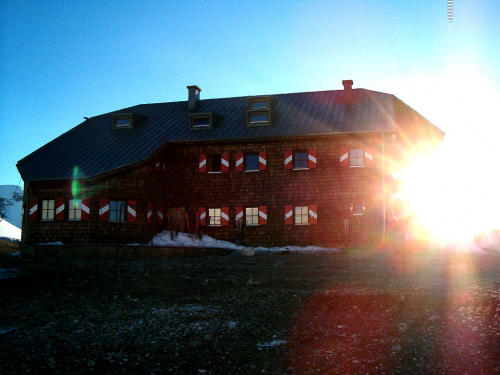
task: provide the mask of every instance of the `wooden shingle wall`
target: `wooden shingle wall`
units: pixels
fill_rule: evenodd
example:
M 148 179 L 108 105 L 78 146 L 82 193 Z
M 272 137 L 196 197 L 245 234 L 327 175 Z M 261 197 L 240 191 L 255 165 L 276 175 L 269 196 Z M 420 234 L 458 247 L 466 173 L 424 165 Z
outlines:
M 145 243 L 150 241 L 153 235 L 168 227 L 166 212 L 176 213 L 176 208 L 188 213 L 192 232 L 199 208 L 229 208 L 229 224 L 221 226 L 203 226 L 202 233 L 218 239 L 233 241 L 236 236 L 236 207 L 267 207 L 267 224 L 257 226 L 243 226 L 243 245 L 252 246 L 316 245 L 335 246 L 344 242 L 344 225 L 342 209 L 358 204 L 364 207 L 363 215 L 350 216 L 349 240 L 360 244 L 371 243 L 381 239 L 383 226 L 381 144 L 379 135 L 337 135 L 330 136 L 273 140 L 180 144 L 168 146 L 151 162 L 96 179 L 81 183 L 81 195 L 91 198 L 90 217 L 88 221 L 72 222 L 66 220 L 50 222 L 29 221 L 28 243 L 33 244 L 60 241 L 66 243 L 97 244 L 130 243 Z M 118 223 L 99 220 L 100 199 L 137 202 L 136 221 L 132 223 Z M 30 184 L 30 198 L 46 199 L 69 198 L 73 196 L 74 186 L 71 181 L 39 182 Z M 349 168 L 340 166 L 340 151 L 342 147 L 359 148 L 371 148 L 373 153 L 373 165 L 367 167 Z M 286 205 L 297 206 L 317 206 L 317 223 L 306 225 L 286 225 L 284 216 Z M 316 168 L 301 170 L 285 169 L 284 161 L 287 150 L 316 150 Z M 265 151 L 267 169 L 256 172 L 236 171 L 236 157 L 237 153 L 254 154 Z M 216 154 L 229 154 L 229 171 L 220 173 L 199 173 L 200 154 L 209 156 Z M 147 207 L 150 202 L 164 207 L 164 225 L 147 223 Z M 386 143 L 385 150 L 386 167 L 389 163 L 390 145 Z M 160 160 L 160 172 L 156 167 L 156 159 Z M 388 201 L 386 210 L 391 210 Z M 386 168 L 386 174 L 391 172 Z

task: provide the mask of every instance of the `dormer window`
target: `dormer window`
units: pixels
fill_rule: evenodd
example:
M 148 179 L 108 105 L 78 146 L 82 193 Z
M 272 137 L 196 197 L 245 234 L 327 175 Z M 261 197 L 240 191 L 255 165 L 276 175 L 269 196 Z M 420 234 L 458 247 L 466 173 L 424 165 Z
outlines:
M 135 124 L 136 126 L 143 121 L 145 121 L 146 117 L 142 115 L 134 113 L 121 113 L 112 115 L 112 125 L 114 129 L 126 129 L 133 128 Z
M 268 114 L 267 112 L 261 112 L 263 113 L 258 112 L 256 113 L 254 113 L 250 114 L 250 123 L 255 123 L 268 122 L 269 119 Z
M 267 126 L 271 125 L 271 106 L 272 98 L 268 96 L 263 97 L 252 97 L 248 99 L 247 120 L 247 126 L 253 127 L 254 126 Z
M 194 114 L 190 114 L 189 117 L 189 125 L 191 130 L 195 130 L 210 129 L 213 127 L 214 119 L 214 113 L 210 112 L 211 113 Z
M 113 127 L 116 128 L 131 128 L 133 125 L 132 118 L 132 114 L 125 114 L 123 115 L 114 115 L 113 118 Z
M 267 100 L 261 100 L 255 99 L 257 100 L 252 100 L 250 106 L 251 108 L 249 109 L 265 109 L 269 108 L 269 104 Z

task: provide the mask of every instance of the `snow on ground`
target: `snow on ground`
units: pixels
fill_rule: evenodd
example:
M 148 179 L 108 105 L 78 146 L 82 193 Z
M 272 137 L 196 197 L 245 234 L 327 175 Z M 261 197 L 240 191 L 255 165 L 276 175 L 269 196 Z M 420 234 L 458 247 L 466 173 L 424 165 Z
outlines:
M 240 250 L 244 248 L 244 246 L 240 246 L 230 242 L 221 240 L 217 240 L 204 234 L 201 240 L 193 238 L 195 236 L 185 233 L 179 233 L 176 239 L 172 239 L 171 231 L 165 230 L 153 237 L 153 246 L 178 247 L 186 247 L 184 246 L 195 247 L 220 248 L 235 250 Z M 257 252 L 265 252 L 269 251 L 272 252 L 293 251 L 300 252 L 323 251 L 339 251 L 335 248 L 329 248 L 314 246 L 298 247 L 300 246 L 287 246 L 283 247 L 257 247 L 253 249 Z M 134 246 L 138 246 L 140 244 L 133 244 Z M 151 242 L 145 245 L 150 246 Z
M 0 237 L 4 237 L 19 240 L 21 239 L 21 229 L 10 223 L 5 220 L 1 220 L 0 223 Z

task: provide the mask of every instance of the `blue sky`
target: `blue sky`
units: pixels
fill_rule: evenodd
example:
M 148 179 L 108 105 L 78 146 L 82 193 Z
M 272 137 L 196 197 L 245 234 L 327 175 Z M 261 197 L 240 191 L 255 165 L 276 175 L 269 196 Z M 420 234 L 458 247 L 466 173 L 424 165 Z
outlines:
M 17 161 L 89 117 L 137 104 L 187 100 L 187 85 L 196 84 L 202 88 L 201 99 L 222 97 L 342 89 L 342 79 L 353 79 L 355 88 L 362 88 L 394 94 L 447 133 L 440 156 L 457 189 L 468 193 L 467 202 L 499 208 L 493 187 L 498 181 L 500 121 L 496 112 L 500 101 L 500 2 L 493 0 L 454 0 L 454 22 L 447 22 L 447 0 L 391 1 L 250 1 L 51 1 L 1 0 L 0 5 L 0 184 L 18 184 L 20 177 L 15 166 Z

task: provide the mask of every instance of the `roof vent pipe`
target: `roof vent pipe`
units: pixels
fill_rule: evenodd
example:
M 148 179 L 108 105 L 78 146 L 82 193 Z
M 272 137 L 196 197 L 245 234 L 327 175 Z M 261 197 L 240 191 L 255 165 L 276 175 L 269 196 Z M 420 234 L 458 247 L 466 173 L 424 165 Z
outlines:
M 352 90 L 353 80 L 343 80 L 342 83 L 344 87 L 344 100 L 347 101 L 351 101 L 352 99 Z
M 196 109 L 198 105 L 201 90 L 198 86 L 194 85 L 190 85 L 192 86 L 187 86 L 188 92 L 188 109 L 191 110 Z

